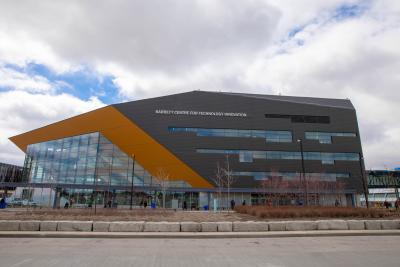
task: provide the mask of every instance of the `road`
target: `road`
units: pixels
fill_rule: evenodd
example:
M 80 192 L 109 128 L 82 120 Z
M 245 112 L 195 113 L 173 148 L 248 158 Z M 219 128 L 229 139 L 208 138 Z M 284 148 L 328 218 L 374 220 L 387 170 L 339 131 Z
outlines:
M 43 238 L 0 238 L 0 267 L 7 267 L 27 266 L 36 267 L 94 266 L 98 267 L 109 266 L 115 267 L 122 266 L 188 266 L 192 267 L 203 266 L 209 267 L 216 266 L 323 266 L 356 266 L 369 267 L 400 266 L 400 236 L 361 236 L 357 237 L 311 237 L 279 238 L 199 239 L 131 239 Z

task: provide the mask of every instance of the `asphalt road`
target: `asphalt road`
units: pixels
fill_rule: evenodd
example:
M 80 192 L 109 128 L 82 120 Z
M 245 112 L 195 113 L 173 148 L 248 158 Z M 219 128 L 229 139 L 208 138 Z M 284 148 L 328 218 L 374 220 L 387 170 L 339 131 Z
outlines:
M 43 267 L 52 266 L 60 267 L 69 266 L 94 266 L 98 267 L 109 266 L 115 267 L 122 266 L 204 266 L 208 267 L 217 266 L 335 266 L 356 266 L 369 267 L 400 266 L 400 236 L 380 236 L 362 237 L 306 237 L 284 238 L 194 239 L 126 239 L 48 238 L 0 238 L 0 267 L 33 266 Z

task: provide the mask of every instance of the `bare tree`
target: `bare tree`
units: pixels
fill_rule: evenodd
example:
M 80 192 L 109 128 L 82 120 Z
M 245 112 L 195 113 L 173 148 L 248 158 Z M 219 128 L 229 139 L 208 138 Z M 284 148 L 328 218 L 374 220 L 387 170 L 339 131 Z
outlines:
M 230 167 L 229 159 L 229 155 L 227 153 L 226 157 L 225 168 L 223 169 L 224 175 L 222 176 L 224 181 L 223 184 L 226 185 L 227 189 L 228 205 L 226 206 L 230 207 L 229 203 L 230 197 L 230 193 L 231 187 L 235 180 L 235 178 Z
M 222 168 L 220 166 L 219 162 L 217 162 L 217 166 L 215 174 L 214 181 L 217 187 L 217 195 L 218 193 L 217 203 L 218 209 L 220 206 L 220 201 L 222 197 L 222 191 L 224 187 L 224 172 Z
M 264 177 L 264 179 L 260 182 L 260 186 L 261 186 L 264 198 L 264 205 L 268 206 L 268 201 L 267 197 L 268 193 L 268 189 L 270 188 L 270 184 L 269 177 Z
M 163 207 L 165 210 L 166 195 L 167 191 L 171 184 L 170 177 L 169 173 L 162 168 L 159 168 L 155 177 L 154 177 L 159 185 L 163 196 Z

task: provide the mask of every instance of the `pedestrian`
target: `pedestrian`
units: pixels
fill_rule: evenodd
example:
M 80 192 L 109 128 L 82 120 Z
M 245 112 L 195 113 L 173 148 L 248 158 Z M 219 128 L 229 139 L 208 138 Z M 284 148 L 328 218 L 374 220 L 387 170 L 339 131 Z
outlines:
M 335 201 L 335 207 L 338 207 L 340 204 L 337 198 Z
M 6 207 L 5 197 L 3 197 L 0 201 L 0 209 L 5 209 Z
M 67 201 L 64 206 L 65 209 L 68 209 L 69 207 L 69 202 Z
M 183 210 L 187 210 L 187 203 L 185 200 L 183 203 Z
M 231 210 L 234 210 L 235 206 L 235 201 L 232 199 L 230 203 L 231 205 Z
M 387 210 L 388 208 L 389 210 L 390 204 L 386 199 L 384 202 L 384 206 Z
M 247 205 L 246 204 L 246 200 L 243 200 L 242 205 L 243 206 Z
M 148 207 L 147 206 L 147 201 L 145 199 L 143 203 L 144 208 Z

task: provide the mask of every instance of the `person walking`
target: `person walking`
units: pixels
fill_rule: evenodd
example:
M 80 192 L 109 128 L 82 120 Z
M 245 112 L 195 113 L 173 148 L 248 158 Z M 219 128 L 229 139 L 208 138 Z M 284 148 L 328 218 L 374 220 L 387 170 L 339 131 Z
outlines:
M 0 201 L 0 209 L 5 209 L 6 208 L 6 204 L 5 197 L 3 197 Z
M 235 206 L 235 201 L 232 199 L 230 203 L 231 205 L 231 210 L 234 210 Z
M 396 198 L 398 199 L 395 201 L 395 206 L 396 210 L 398 210 L 400 206 L 400 198 Z

